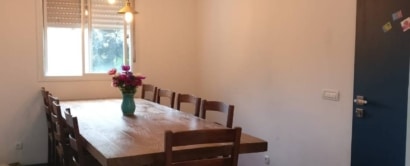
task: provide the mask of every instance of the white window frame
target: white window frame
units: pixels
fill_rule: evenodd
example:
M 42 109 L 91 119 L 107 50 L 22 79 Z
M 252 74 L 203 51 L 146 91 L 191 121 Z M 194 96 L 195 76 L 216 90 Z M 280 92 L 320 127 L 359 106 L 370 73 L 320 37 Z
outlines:
M 36 0 L 36 6 L 37 40 L 37 50 L 38 80 L 47 82 L 50 81 L 64 82 L 75 81 L 107 81 L 113 79 L 105 73 L 85 73 L 85 54 L 82 55 L 83 59 L 82 76 L 45 76 L 45 69 L 46 53 L 46 32 L 43 16 L 44 18 L 43 0 Z M 124 37 L 124 55 L 124 59 L 127 59 L 125 63 L 131 66 L 135 63 L 135 58 L 136 60 L 135 53 L 135 25 L 134 21 L 128 24 L 127 25 L 124 20 L 125 25 L 124 28 L 124 36 L 125 36 L 127 26 L 130 26 L 130 33 L 129 31 L 130 37 L 130 43 L 127 42 L 126 37 Z M 130 51 L 129 45 L 132 45 Z M 134 4 L 134 0 L 130 3 Z

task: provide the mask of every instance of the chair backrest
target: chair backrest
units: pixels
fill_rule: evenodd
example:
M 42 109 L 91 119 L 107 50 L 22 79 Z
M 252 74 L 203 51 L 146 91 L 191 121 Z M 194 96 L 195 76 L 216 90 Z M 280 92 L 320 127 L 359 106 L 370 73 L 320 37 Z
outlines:
M 43 87 L 41 87 L 41 95 L 42 93 L 43 102 L 44 106 L 48 108 L 49 104 L 49 98 L 48 100 L 49 95 L 49 91 L 45 91 L 47 90 Z
M 233 122 L 234 111 L 234 107 L 233 105 L 229 105 L 222 102 L 216 101 L 210 101 L 204 100 L 202 101 L 201 112 L 201 118 L 206 119 L 206 112 L 209 111 L 215 111 L 222 112 L 226 114 L 227 114 L 227 118 L 226 125 L 227 127 L 232 128 Z
M 142 85 L 141 98 L 144 99 L 149 100 L 153 102 L 155 102 L 156 99 L 157 87 L 153 85 L 149 84 L 144 84 Z M 151 94 L 147 94 L 147 92 L 149 93 Z
M 59 100 L 56 96 L 49 95 L 49 102 L 50 100 L 52 126 L 55 144 L 55 147 L 59 165 L 66 166 L 70 165 L 69 164 L 69 153 L 70 153 L 67 145 L 68 141 L 68 134 L 66 130 L 66 124 L 64 118 L 62 117 L 61 108 L 59 104 Z
M 64 120 L 63 116 L 62 118 L 61 108 L 59 104 L 59 99 L 56 97 L 49 94 L 49 98 L 50 108 L 51 118 L 54 126 L 55 125 L 59 125 L 55 127 L 64 127 L 65 124 Z
M 194 104 L 195 108 L 194 109 L 194 115 L 198 117 L 199 117 L 201 101 L 201 98 L 188 94 L 179 94 L 177 95 L 176 104 L 176 108 L 177 110 L 181 110 L 181 104 L 184 103 L 189 103 Z
M 50 105 L 49 96 L 50 94 L 48 90 L 47 92 L 43 86 L 41 89 L 41 92 L 43 100 L 43 108 L 46 114 L 46 118 L 47 122 L 48 132 L 51 133 L 52 131 L 52 127 L 51 129 L 52 124 L 51 117 L 51 109 Z
M 162 104 L 161 103 L 161 98 L 163 98 L 164 97 L 169 99 L 169 105 L 172 109 L 174 107 L 175 93 L 175 92 L 168 90 L 163 89 L 159 89 L 157 90 L 157 94 L 156 103 Z
M 193 165 L 198 166 L 237 166 L 240 141 L 241 133 L 241 128 L 237 127 L 233 129 L 213 129 L 201 130 L 181 131 L 177 132 L 167 131 L 165 133 L 165 166 L 189 166 Z M 200 147 L 196 146 L 187 146 L 190 145 L 211 144 L 214 143 L 227 143 L 228 148 L 224 147 L 217 150 L 208 151 L 206 150 L 201 151 Z M 176 150 L 176 147 L 185 147 L 180 151 Z M 197 153 L 192 153 L 194 151 Z
M 43 102 L 43 109 L 45 113 L 47 122 L 48 136 L 48 163 L 51 165 L 56 165 L 54 164 L 55 160 L 55 154 L 54 137 L 52 125 L 51 114 L 51 109 L 49 99 L 49 95 L 50 95 L 49 91 L 46 90 L 45 87 L 41 87 L 41 91 Z
M 77 166 L 86 166 L 83 142 L 82 138 L 79 132 L 78 122 L 77 117 L 72 116 L 70 111 L 66 109 L 65 114 L 65 120 L 67 125 L 69 140 L 69 144 L 72 151 L 72 154 L 71 159 L 73 164 Z

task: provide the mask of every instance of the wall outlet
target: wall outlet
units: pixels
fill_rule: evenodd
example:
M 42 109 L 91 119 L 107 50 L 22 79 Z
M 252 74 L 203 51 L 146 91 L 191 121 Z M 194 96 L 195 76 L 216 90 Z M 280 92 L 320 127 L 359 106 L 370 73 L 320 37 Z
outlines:
M 267 155 L 265 155 L 264 158 L 264 162 L 266 165 L 270 165 L 270 157 Z
M 21 142 L 17 142 L 15 146 L 15 149 L 18 150 L 23 150 L 23 143 Z

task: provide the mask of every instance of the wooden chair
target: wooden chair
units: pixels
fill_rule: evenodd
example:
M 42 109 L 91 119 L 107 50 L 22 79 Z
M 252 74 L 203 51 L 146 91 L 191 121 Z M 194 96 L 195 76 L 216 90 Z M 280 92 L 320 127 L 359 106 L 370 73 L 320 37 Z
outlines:
M 181 131 L 177 132 L 167 131 L 165 133 L 165 166 L 233 166 L 237 166 L 240 141 L 241 133 L 241 128 L 237 127 L 233 129 L 213 129 L 201 130 Z M 187 146 L 189 145 L 210 144 L 212 143 L 227 143 L 228 148 L 223 147 L 212 150 L 202 150 L 197 146 Z M 183 150 L 178 151 L 175 147 L 183 147 Z
M 176 104 L 176 108 L 177 110 L 181 110 L 181 104 L 184 103 L 190 103 L 195 105 L 194 111 L 194 115 L 198 117 L 199 117 L 201 101 L 201 98 L 193 96 L 194 95 L 186 94 L 179 94 L 177 95 Z
M 232 128 L 234 112 L 234 107 L 233 105 L 229 105 L 222 102 L 216 101 L 210 101 L 204 100 L 202 101 L 201 112 L 201 118 L 206 119 L 206 112 L 209 111 L 215 111 L 222 112 L 226 114 L 227 114 L 227 118 L 226 125 L 227 127 Z
M 54 140 L 54 145 L 56 153 L 56 157 L 57 159 L 56 164 L 62 166 L 69 166 L 69 156 L 70 152 L 68 146 L 68 134 L 66 130 L 66 126 L 64 118 L 62 117 L 61 108 L 59 104 L 59 100 L 58 98 L 51 95 L 49 95 L 49 99 L 51 108 L 51 116 L 53 132 Z
M 153 86 L 155 85 L 148 84 L 144 84 L 142 85 L 141 98 L 144 99 L 149 100 L 153 102 L 155 102 L 157 90 L 157 87 Z M 147 96 L 147 92 L 151 94 L 150 95 L 148 94 Z
M 157 94 L 156 103 L 162 104 L 161 103 L 161 98 L 164 98 L 165 97 L 169 99 L 169 105 L 172 109 L 174 107 L 175 93 L 175 92 L 169 90 L 159 89 L 157 90 Z
M 56 159 L 55 156 L 54 138 L 53 133 L 51 115 L 51 109 L 49 99 L 49 91 L 45 91 L 47 90 L 43 87 L 41 88 L 41 92 L 43 100 L 43 109 L 45 113 L 47 122 L 48 136 L 48 164 L 50 165 L 54 165 Z
M 72 152 L 70 157 L 71 161 L 70 161 L 73 165 L 78 166 L 93 166 L 100 165 L 97 160 L 90 155 L 89 154 L 85 149 L 84 145 L 84 141 L 79 131 L 78 121 L 77 117 L 73 117 L 70 110 L 68 108 L 65 112 L 65 121 L 67 125 L 68 134 L 69 140 L 69 145 L 71 149 Z

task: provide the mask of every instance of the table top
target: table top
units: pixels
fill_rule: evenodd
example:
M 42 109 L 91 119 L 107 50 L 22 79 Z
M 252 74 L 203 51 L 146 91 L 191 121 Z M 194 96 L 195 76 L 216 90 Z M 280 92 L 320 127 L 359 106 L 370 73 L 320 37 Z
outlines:
M 96 100 L 60 101 L 61 109 L 70 108 L 73 116 L 78 116 L 80 133 L 84 138 L 86 142 L 86 148 L 103 166 L 154 165 L 163 165 L 164 139 L 164 134 L 166 130 L 179 131 L 188 130 L 209 129 L 226 128 L 216 123 L 199 118 L 187 113 L 175 110 L 169 107 L 141 99 L 134 99 L 136 104 L 136 108 L 134 116 L 123 116 L 121 110 L 121 99 L 100 99 Z M 267 142 L 263 140 L 244 133 L 242 132 L 241 141 L 240 153 L 245 153 L 262 152 L 267 150 Z

